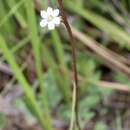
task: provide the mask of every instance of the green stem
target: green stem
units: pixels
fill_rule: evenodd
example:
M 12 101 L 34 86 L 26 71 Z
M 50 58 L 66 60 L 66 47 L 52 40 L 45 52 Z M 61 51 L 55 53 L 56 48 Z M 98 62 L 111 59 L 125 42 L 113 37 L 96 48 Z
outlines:
M 0 49 L 1 49 L 4 56 L 11 68 L 16 78 L 20 84 L 23 89 L 24 93 L 25 93 L 25 95 L 30 102 L 30 103 L 33 107 L 33 109 L 38 120 L 41 125 L 41 126 L 43 129 L 45 128 L 49 128 L 47 127 L 46 127 L 46 123 L 47 123 L 45 119 L 43 119 L 43 116 L 41 111 L 35 98 L 33 91 L 24 76 L 21 70 L 15 61 L 13 56 L 11 52 L 9 50 L 6 43 L 5 42 L 5 41 L 1 35 L 0 38 Z
M 42 96 L 42 102 L 44 107 L 45 113 L 47 124 L 43 124 L 46 126 L 47 130 L 52 130 L 52 125 L 51 120 L 50 113 L 48 105 L 48 100 L 47 102 L 46 94 L 44 89 L 44 85 L 42 77 L 42 69 L 41 56 L 40 52 L 41 54 L 41 46 L 40 42 L 41 43 L 38 36 L 38 33 L 35 14 L 34 8 L 35 10 L 34 4 L 32 0 L 28 0 L 24 3 L 26 4 L 26 8 L 28 20 L 28 25 L 30 30 L 31 36 L 31 38 L 33 49 L 35 60 L 35 66 L 38 79 L 40 84 L 40 88 L 42 93 L 41 98 Z
M 75 118 L 75 114 L 76 100 L 76 86 L 74 82 L 73 84 L 73 90 L 72 103 L 72 112 L 71 117 L 70 126 L 69 130 L 73 130 L 74 126 Z

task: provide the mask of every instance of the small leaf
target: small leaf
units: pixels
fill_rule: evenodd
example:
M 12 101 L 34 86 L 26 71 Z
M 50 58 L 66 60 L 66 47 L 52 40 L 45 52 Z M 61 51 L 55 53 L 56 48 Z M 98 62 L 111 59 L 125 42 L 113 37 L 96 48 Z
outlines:
M 94 130 L 107 130 L 107 126 L 102 122 L 98 122 L 95 127 Z

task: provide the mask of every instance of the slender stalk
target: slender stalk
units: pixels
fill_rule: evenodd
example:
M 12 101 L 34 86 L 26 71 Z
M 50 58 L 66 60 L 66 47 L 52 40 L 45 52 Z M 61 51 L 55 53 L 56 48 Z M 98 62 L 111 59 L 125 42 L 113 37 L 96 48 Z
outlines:
M 48 6 L 51 6 L 51 0 L 48 0 L 47 2 Z
M 65 63 L 64 54 L 64 49 L 62 45 L 61 41 L 58 34 L 58 32 L 55 28 L 55 30 L 51 32 L 52 39 L 54 43 L 53 46 L 54 46 L 54 50 L 56 54 L 57 59 L 59 63 L 59 68 L 61 68 L 59 69 L 64 68 L 63 75 L 61 78 L 60 74 L 61 76 L 61 72 L 56 71 L 58 72 L 56 72 L 57 74 L 56 73 L 57 77 L 56 75 L 57 79 L 56 77 L 58 85 L 58 86 L 60 90 L 63 95 L 64 101 L 68 104 L 70 104 L 71 94 L 69 86 L 70 82 L 69 81 L 68 73 L 67 64 Z M 55 7 L 55 2 L 57 1 L 48 0 L 48 6 L 53 7 Z M 51 65 L 52 67 L 52 64 Z
M 21 85 L 22 88 L 24 92 L 26 97 L 30 103 L 32 107 L 32 108 L 34 111 L 34 113 L 38 120 L 42 128 L 45 129 L 45 128 L 49 130 L 47 126 L 47 122 L 48 123 L 46 119 L 44 118 L 43 117 L 42 112 L 37 102 L 32 89 L 31 87 L 24 76 L 20 68 L 17 64 L 11 52 L 10 52 L 6 42 L 5 41 L 1 35 L 0 38 L 0 48 L 2 51 L 3 56 L 4 56 L 11 68 L 16 78 Z
M 26 8 L 28 21 L 28 25 L 31 36 L 31 40 L 34 54 L 35 61 L 35 65 L 37 77 L 40 85 L 41 93 L 42 103 L 44 107 L 44 110 L 46 118 L 47 123 L 45 125 L 47 129 L 47 130 L 51 130 L 53 129 L 52 127 L 51 116 L 48 104 L 46 93 L 44 87 L 45 87 L 43 82 L 42 75 L 43 75 L 42 70 L 41 52 L 41 44 L 40 44 L 41 42 L 38 36 L 38 32 L 37 27 L 36 18 L 34 8 L 34 4 L 32 0 L 28 0 L 25 2 Z
M 77 72 L 76 61 L 76 54 L 75 41 L 72 31 L 67 19 L 66 14 L 65 14 L 63 5 L 62 0 L 57 0 L 59 5 L 59 10 L 60 8 L 62 18 L 68 32 L 70 38 L 70 42 L 72 50 L 72 66 L 73 72 L 74 84 L 75 84 L 74 86 L 76 91 L 74 92 L 76 93 L 75 96 L 76 96 L 75 99 L 76 97 L 75 108 L 75 116 L 76 120 L 75 118 L 76 124 L 77 126 L 79 130 L 80 130 L 80 125 L 79 123 L 78 110 L 79 112 L 78 107 L 78 101 L 79 95 L 78 80 Z
M 73 85 L 73 93 L 72 98 L 73 96 L 72 106 L 72 110 L 71 119 L 70 126 L 69 130 L 73 130 L 75 121 L 75 112 L 76 98 L 76 87 L 74 82 Z

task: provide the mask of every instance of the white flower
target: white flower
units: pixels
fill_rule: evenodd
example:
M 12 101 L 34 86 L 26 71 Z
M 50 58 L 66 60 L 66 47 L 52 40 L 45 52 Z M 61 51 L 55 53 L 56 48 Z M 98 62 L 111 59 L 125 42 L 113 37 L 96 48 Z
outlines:
M 41 23 L 40 21 L 40 26 L 43 27 L 48 26 L 48 29 L 51 30 L 55 29 L 55 25 L 56 26 L 60 25 L 61 19 L 59 15 L 59 9 L 55 9 L 53 10 L 50 6 L 49 8 L 48 6 L 47 11 L 42 10 L 40 13 L 42 18 Z

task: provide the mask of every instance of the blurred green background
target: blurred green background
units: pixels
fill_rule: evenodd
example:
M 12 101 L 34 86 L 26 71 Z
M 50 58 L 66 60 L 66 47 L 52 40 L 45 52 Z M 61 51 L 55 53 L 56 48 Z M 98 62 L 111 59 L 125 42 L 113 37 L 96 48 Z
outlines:
M 72 57 L 68 34 L 63 24 L 52 31 L 40 27 L 39 23 L 41 19 L 40 10 L 46 10 L 48 6 L 48 0 L 1 0 L 0 3 L 0 129 L 3 130 L 42 130 L 40 129 L 50 130 L 54 129 L 59 130 L 68 130 L 71 116 L 72 82 Z M 77 63 L 78 75 L 80 91 L 80 110 L 79 112 L 81 128 L 87 130 L 129 130 L 130 128 L 129 108 L 130 100 L 129 88 L 130 84 L 130 4 L 130 0 L 63 0 L 64 8 L 69 22 L 72 27 L 73 34 L 76 40 L 75 47 L 76 45 Z M 54 9 L 59 7 L 56 0 L 51 0 L 51 5 Z

